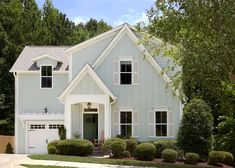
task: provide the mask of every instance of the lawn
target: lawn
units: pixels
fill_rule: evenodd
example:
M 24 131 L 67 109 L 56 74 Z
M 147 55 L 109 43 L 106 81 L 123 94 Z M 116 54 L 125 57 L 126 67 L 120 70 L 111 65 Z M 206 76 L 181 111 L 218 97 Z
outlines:
M 53 160 L 60 161 L 79 162 L 93 163 L 106 164 L 122 165 L 133 166 L 142 166 L 149 167 L 168 168 L 204 168 L 206 167 L 200 166 L 187 165 L 181 164 L 177 164 L 163 163 L 147 161 L 131 160 L 118 159 L 100 158 L 83 157 L 73 156 L 54 155 L 50 155 L 46 154 L 44 155 L 34 154 L 36 155 L 32 155 L 28 156 L 32 159 L 43 160 Z M 37 167 L 30 167 L 33 168 L 39 168 Z
M 22 164 L 22 166 L 30 168 L 72 168 L 74 167 L 70 167 L 56 166 L 52 166 L 38 165 L 34 165 Z

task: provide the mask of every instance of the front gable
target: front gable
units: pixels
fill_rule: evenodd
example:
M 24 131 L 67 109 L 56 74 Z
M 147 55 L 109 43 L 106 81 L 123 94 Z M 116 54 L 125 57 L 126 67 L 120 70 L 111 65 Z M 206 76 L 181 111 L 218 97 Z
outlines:
M 103 90 L 99 87 L 95 80 L 93 79 L 89 73 L 86 73 L 82 78 L 77 84 L 77 86 L 73 89 L 71 90 L 70 94 L 73 95 L 79 95 L 77 94 L 84 95 L 96 95 L 103 94 L 101 95 L 105 94 Z

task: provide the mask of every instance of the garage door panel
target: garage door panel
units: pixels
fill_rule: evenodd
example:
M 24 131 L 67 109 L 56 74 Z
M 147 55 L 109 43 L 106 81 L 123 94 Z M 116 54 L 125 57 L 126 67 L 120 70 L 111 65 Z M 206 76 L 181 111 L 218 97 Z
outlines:
M 58 128 L 62 125 L 60 124 L 51 124 L 50 122 L 48 123 L 39 124 L 35 123 L 30 123 L 28 127 L 28 153 L 47 153 L 47 146 L 48 142 L 59 139 L 58 132 Z

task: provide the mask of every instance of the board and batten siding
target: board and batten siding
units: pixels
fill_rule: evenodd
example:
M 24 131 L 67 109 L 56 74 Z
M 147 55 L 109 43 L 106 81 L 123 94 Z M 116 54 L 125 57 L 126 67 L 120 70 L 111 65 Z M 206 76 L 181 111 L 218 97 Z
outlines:
M 58 97 L 67 85 L 68 81 L 68 74 L 57 73 L 53 74 L 53 88 L 49 88 L 41 89 L 40 86 L 40 74 L 39 72 L 37 73 L 31 73 L 33 74 L 28 73 L 24 74 L 25 73 L 18 73 L 18 84 L 19 90 L 18 88 L 19 96 L 18 100 L 19 110 L 19 114 L 28 113 L 39 113 L 39 114 L 44 112 L 44 108 L 47 107 L 48 111 L 48 113 L 63 113 L 64 111 L 64 104 L 60 103 L 57 97 Z
M 72 56 L 72 72 L 68 72 L 71 73 L 72 73 L 72 78 L 81 70 L 86 63 L 90 64 L 91 65 L 95 62 L 98 57 L 103 51 L 109 43 L 110 43 L 117 33 L 118 32 L 114 32 L 111 36 L 104 39 L 103 40 L 96 43 L 92 44 L 89 46 L 82 49 L 77 52 L 75 52 Z
M 174 114 L 173 124 L 174 128 L 173 136 L 175 137 L 179 126 L 180 118 L 180 106 L 181 100 L 176 96 L 174 96 L 170 88 L 166 88 L 166 83 L 162 77 L 153 67 L 150 63 L 148 63 L 136 46 L 136 44 L 132 41 L 128 35 L 124 35 L 117 44 L 110 52 L 100 65 L 99 65 L 95 71 L 104 82 L 111 91 L 117 98 L 117 102 L 112 105 L 112 116 L 117 114 L 114 112 L 119 112 L 120 106 L 123 109 L 127 108 L 128 109 L 133 108 L 133 111 L 139 112 L 139 139 L 144 140 L 151 139 L 148 134 L 149 125 L 148 122 L 148 116 L 150 111 L 154 112 L 155 107 L 168 107 L 168 110 L 173 112 Z M 129 86 L 119 85 L 113 85 L 113 62 L 124 58 L 130 58 L 134 61 L 137 61 L 139 67 L 138 84 Z M 116 123 L 115 118 L 116 117 L 112 117 L 112 123 Z M 113 129 L 111 130 L 117 129 L 115 125 L 112 125 Z

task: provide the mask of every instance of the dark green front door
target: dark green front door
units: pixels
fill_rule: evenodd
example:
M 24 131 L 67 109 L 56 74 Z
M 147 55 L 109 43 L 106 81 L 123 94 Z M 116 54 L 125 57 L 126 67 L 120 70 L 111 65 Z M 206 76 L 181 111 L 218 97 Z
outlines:
M 84 134 L 83 138 L 89 140 L 93 142 L 94 139 L 98 139 L 98 114 L 84 114 L 83 130 L 83 136 Z

